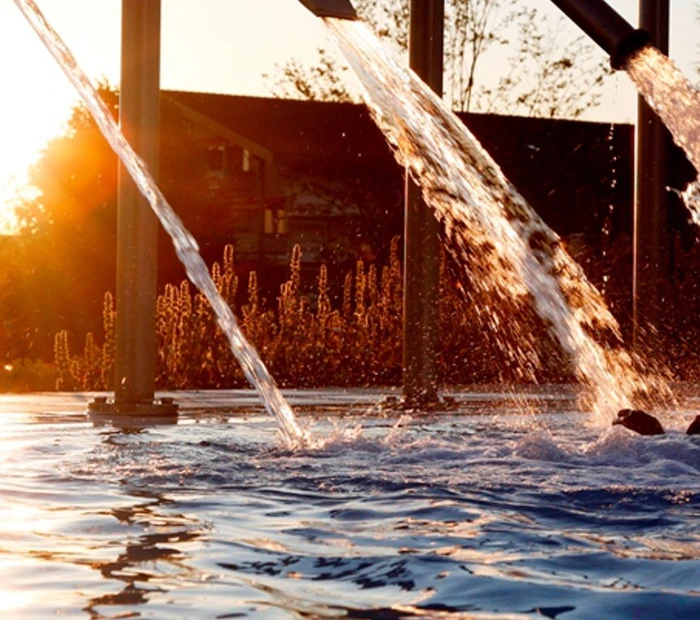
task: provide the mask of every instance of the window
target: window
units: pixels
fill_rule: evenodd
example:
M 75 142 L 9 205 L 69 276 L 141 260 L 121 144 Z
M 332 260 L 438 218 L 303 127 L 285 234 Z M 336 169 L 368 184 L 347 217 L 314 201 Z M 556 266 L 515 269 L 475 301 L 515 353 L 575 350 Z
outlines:
M 287 234 L 287 223 L 286 214 L 283 209 L 278 209 L 277 212 L 276 233 L 281 234 Z
M 275 232 L 274 223 L 274 213 L 272 209 L 266 208 L 264 214 L 264 225 L 263 232 L 266 234 L 272 234 Z
M 286 234 L 288 231 L 285 209 L 280 209 L 266 208 L 264 213 L 263 232 L 266 234 Z
M 217 146 L 208 147 L 206 156 L 208 165 L 211 171 L 223 172 L 224 168 L 224 147 L 220 145 Z

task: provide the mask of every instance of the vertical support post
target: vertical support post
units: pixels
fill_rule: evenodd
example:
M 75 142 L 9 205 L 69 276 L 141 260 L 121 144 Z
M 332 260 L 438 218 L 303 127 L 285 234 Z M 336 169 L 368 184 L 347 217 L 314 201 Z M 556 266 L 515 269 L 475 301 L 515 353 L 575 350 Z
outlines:
M 116 324 L 115 383 L 115 403 L 123 406 L 152 403 L 154 398 L 156 342 L 155 322 L 157 283 L 157 219 L 124 167 L 120 164 L 118 186 L 117 315 Z M 155 177 L 159 161 L 160 40 L 161 0 L 122 0 L 122 37 L 120 102 L 119 109 L 121 130 Z
M 403 392 L 405 408 L 425 408 L 435 404 L 438 398 L 437 358 L 439 349 L 439 225 L 434 215 L 423 201 L 420 188 L 407 175 L 405 207 L 404 290 L 404 317 Z M 437 93 L 442 95 L 443 84 L 444 26 L 444 0 L 410 0 L 409 56 L 410 67 Z
M 637 349 L 651 349 L 661 344 L 653 341 L 660 328 L 661 310 L 664 303 L 664 294 L 670 274 L 670 239 L 667 222 L 669 196 L 667 188 L 669 181 L 669 166 L 668 161 L 672 139 L 662 122 L 640 96 L 638 107 L 638 117 L 636 139 L 636 177 L 634 225 L 633 312 L 633 346 Z M 669 43 L 669 0 L 639 0 L 640 26 L 651 34 L 651 42 L 664 53 L 668 55 Z

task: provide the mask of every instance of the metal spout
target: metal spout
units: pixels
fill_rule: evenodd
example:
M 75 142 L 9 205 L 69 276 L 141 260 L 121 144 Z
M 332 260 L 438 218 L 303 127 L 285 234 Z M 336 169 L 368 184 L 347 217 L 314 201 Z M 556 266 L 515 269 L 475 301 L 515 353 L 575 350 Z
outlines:
M 650 43 L 650 36 L 647 31 L 634 28 L 603 0 L 551 0 L 558 7 L 570 18 L 595 42 L 610 55 L 611 66 L 617 70 L 624 69 L 631 55 L 638 51 Z
M 347 0 L 299 0 L 302 4 L 318 17 L 327 17 L 351 20 L 357 20 L 358 16 L 352 4 Z

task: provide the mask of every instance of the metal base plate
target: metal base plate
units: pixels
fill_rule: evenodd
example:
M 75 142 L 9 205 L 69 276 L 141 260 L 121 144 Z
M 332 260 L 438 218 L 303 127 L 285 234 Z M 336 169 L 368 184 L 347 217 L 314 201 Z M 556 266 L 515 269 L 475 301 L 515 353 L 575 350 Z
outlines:
M 133 426 L 163 424 L 173 424 L 177 423 L 179 407 L 171 398 L 163 398 L 158 401 L 133 403 L 111 401 L 104 397 L 98 397 L 89 403 L 87 412 L 92 421 L 98 423 L 110 423 L 120 426 Z

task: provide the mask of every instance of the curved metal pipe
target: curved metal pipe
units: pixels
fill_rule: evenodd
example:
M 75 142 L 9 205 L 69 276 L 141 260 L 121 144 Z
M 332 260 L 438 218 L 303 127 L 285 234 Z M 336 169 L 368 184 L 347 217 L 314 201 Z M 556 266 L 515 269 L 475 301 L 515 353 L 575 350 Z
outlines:
M 354 20 L 358 19 L 357 13 L 349 0 L 299 0 L 303 5 L 318 17 L 330 17 L 334 18 Z
M 610 56 L 610 61 L 613 68 L 619 70 L 624 69 L 631 55 L 650 43 L 650 36 L 647 31 L 634 28 L 603 0 L 552 0 L 552 2 L 570 18 Z

